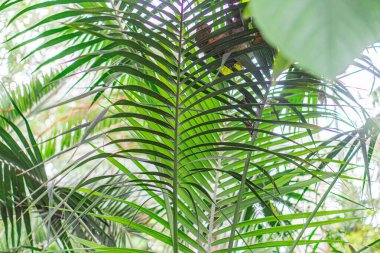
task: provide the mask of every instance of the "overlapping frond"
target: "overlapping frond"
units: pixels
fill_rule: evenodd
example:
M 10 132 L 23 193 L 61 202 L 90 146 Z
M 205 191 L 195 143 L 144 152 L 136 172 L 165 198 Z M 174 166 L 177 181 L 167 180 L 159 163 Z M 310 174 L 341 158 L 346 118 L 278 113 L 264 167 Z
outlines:
M 277 53 L 262 38 L 253 21 L 242 17 L 245 2 L 228 0 L 221 1 L 161 0 L 154 1 L 100 0 L 57 0 L 34 3 L 15 16 L 19 19 L 24 12 L 55 6 L 66 7 L 9 39 L 13 39 L 48 22 L 56 22 L 58 26 L 39 35 L 50 39 L 35 50 L 42 50 L 60 43 L 68 43 L 67 49 L 48 59 L 43 65 L 71 55 L 73 59 L 65 69 L 52 79 L 57 80 L 75 73 L 80 80 L 96 75 L 87 92 L 69 101 L 91 98 L 93 102 L 118 94 L 116 101 L 111 99 L 101 112 L 90 122 L 77 125 L 62 135 L 82 131 L 81 141 L 63 152 L 91 143 L 91 150 L 68 165 L 66 173 L 73 173 L 81 167 L 94 168 L 109 163 L 118 170 L 113 173 L 107 173 L 104 177 L 90 176 L 89 183 L 80 182 L 67 196 L 86 193 L 85 198 L 100 197 L 132 208 L 140 215 L 149 216 L 149 221 L 140 224 L 134 218 L 95 212 L 88 206 L 83 210 L 74 209 L 72 218 L 77 211 L 80 217 L 94 217 L 138 231 L 172 248 L 174 252 L 251 252 L 259 248 L 279 248 L 294 245 L 294 238 L 297 245 L 316 245 L 327 241 L 322 238 L 303 240 L 301 236 L 305 227 L 300 219 L 309 219 L 307 226 L 313 228 L 351 220 L 343 217 L 330 217 L 353 210 L 318 211 L 324 199 L 319 202 L 313 212 L 306 212 L 300 207 L 302 203 L 312 203 L 316 185 L 326 183 L 331 186 L 352 167 L 351 158 L 361 151 L 366 159 L 366 173 L 371 156 L 366 141 L 378 135 L 368 124 L 358 128 L 351 120 L 351 115 L 356 114 L 367 120 L 367 115 L 345 87 L 339 82 L 326 82 L 307 74 L 292 64 L 280 77 L 273 76 L 273 61 Z M 106 187 L 99 187 L 106 177 L 116 177 L 110 184 L 116 189 L 132 187 L 148 194 L 140 203 L 133 203 L 115 195 Z M 116 249 L 102 247 L 100 243 L 81 239 L 75 241 L 100 252 L 110 252 Z M 18 2 L 5 1 L 0 8 L 5 9 Z M 109 126 L 101 131 L 93 130 L 102 123 Z

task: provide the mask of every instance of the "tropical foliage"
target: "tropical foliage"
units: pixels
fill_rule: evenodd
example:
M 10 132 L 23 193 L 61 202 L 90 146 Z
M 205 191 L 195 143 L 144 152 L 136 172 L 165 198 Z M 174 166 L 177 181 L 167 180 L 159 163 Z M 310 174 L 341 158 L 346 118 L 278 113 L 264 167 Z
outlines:
M 315 1 L 309 0 L 305 1 L 295 0 L 285 1 L 277 0 L 271 1 L 270 6 L 266 0 L 257 0 L 249 2 L 251 7 L 247 8 L 247 13 L 255 16 L 257 24 L 267 39 L 271 44 L 280 48 L 281 52 L 289 58 L 300 63 L 305 68 L 313 73 L 332 79 L 343 72 L 360 54 L 365 48 L 379 41 L 380 35 L 378 32 L 380 25 L 378 18 L 380 11 L 380 3 L 367 0 L 360 1 L 350 0 L 343 0 L 331 1 L 327 0 Z M 292 13 L 292 18 L 288 18 L 290 13 Z
M 23 252 L 42 250 L 80 252 L 91 249 L 96 252 L 263 252 L 293 251 L 297 248 L 304 252 L 318 252 L 326 247 L 338 248 L 346 242 L 340 239 L 333 239 L 320 232 L 323 226 L 361 219 L 348 214 L 368 209 L 343 193 L 339 198 L 355 204 L 353 208 L 341 210 L 323 205 L 330 194 L 334 194 L 334 186 L 341 180 L 363 180 L 363 190 L 370 189 L 370 163 L 378 133 L 379 119 L 371 118 L 340 80 L 327 82 L 305 72 L 296 63 L 291 64 L 267 43 L 251 18 L 247 19 L 242 15 L 247 3 L 234 0 L 203 1 L 195 0 L 61 0 L 39 1 L 3 0 L 0 6 L 1 13 L 8 13 L 13 9 L 21 10 L 8 19 L 11 25 L 28 14 L 50 9 L 46 17 L 9 37 L 7 42 L 19 41 L 12 51 L 29 47 L 37 40 L 43 41 L 25 57 L 40 53 L 46 56 L 35 72 L 47 65 L 61 67 L 58 62 L 66 62 L 63 67 L 26 88 L 12 90 L 4 83 L 0 136 L 1 182 L 0 195 L 3 247 L 6 251 Z M 24 114 L 37 114 L 45 111 L 58 113 L 64 107 L 63 117 L 38 141 Z M 89 103 L 78 117 L 66 112 L 68 106 Z M 57 102 L 53 93 L 66 93 L 65 99 Z M 349 172 L 360 169 L 363 178 L 354 178 Z M 57 55 L 48 55 L 53 47 L 63 47 Z M 364 167 L 356 162 L 359 155 Z M 353 119 L 360 119 L 360 125 Z

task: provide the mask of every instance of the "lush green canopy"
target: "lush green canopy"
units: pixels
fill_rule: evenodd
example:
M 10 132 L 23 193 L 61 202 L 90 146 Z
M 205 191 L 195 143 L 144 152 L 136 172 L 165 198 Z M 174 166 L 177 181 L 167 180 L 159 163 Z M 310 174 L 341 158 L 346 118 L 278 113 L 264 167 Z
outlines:
M 5 83 L 2 95 L 6 100 L 1 118 L 0 139 L 0 209 L 3 250 L 37 251 L 41 245 L 48 251 L 85 252 L 88 248 L 98 252 L 219 252 L 273 252 L 292 251 L 297 248 L 304 252 L 315 252 L 326 247 L 337 249 L 346 243 L 340 238 L 333 238 L 322 232 L 324 226 L 357 220 L 356 214 L 370 209 L 344 193 L 338 193 L 334 187 L 341 181 L 362 181 L 363 192 L 370 187 L 370 163 L 379 130 L 378 118 L 372 118 L 339 79 L 328 82 L 307 72 L 303 68 L 324 72 L 327 76 L 336 75 L 341 66 L 333 68 L 334 59 L 321 69 L 308 64 L 308 60 L 292 63 L 282 56 L 294 57 L 285 45 L 283 56 L 265 40 L 253 19 L 242 16 L 247 7 L 246 1 L 220 0 L 201 1 L 197 0 L 59 0 L 39 1 L 3 0 L 0 4 L 0 13 L 13 13 L 8 25 L 14 24 L 29 15 L 46 9 L 46 17 L 11 35 L 6 41 L 15 45 L 11 51 L 28 48 L 27 58 L 40 53 L 43 59 L 36 70 L 35 76 L 46 66 L 56 69 L 42 81 L 34 81 L 28 88 L 10 89 Z M 48 111 L 54 119 L 61 114 L 65 116 L 54 122 L 58 127 L 39 138 L 35 133 L 41 129 L 30 127 L 27 115 L 37 116 Z M 283 20 L 281 12 L 276 19 L 262 11 L 257 17 L 263 29 L 268 29 L 268 41 L 282 43 L 280 37 L 270 37 L 270 30 Z M 324 204 L 330 194 L 354 204 L 354 208 L 341 209 Z M 71 112 L 82 103 L 88 103 L 78 119 Z M 259 1 L 252 1 L 252 8 L 262 8 Z M 59 47 L 58 55 L 48 52 Z M 58 102 L 56 94 L 66 96 Z M 31 47 L 37 40 L 42 42 L 36 47 Z M 352 172 L 360 169 L 360 178 Z M 302 44 L 293 44 L 303 50 Z M 320 66 L 324 59 L 315 63 Z

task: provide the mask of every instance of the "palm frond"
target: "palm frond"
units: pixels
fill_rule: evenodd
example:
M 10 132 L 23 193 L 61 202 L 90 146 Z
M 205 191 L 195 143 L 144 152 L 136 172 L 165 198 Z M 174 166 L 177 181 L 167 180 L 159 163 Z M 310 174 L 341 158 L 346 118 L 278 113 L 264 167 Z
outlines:
M 193 0 L 123 1 L 58 0 L 32 4 L 14 17 L 19 19 L 23 13 L 51 6 L 68 6 L 13 36 L 11 40 L 54 21 L 58 27 L 44 32 L 39 37 L 54 36 L 35 50 L 42 50 L 59 43 L 68 43 L 67 49 L 58 55 L 46 60 L 43 65 L 71 55 L 73 59 L 63 71 L 55 76 L 53 80 L 76 74 L 81 81 L 91 76 L 96 77 L 86 92 L 66 102 L 90 98 L 94 103 L 100 100 L 109 102 L 90 122 L 75 125 L 72 132 L 83 131 L 79 143 L 55 155 L 83 148 L 85 154 L 76 158 L 64 169 L 68 176 L 75 174 L 79 167 L 88 169 L 89 184 L 85 179 L 64 194 L 71 198 L 79 198 L 79 194 L 110 199 L 136 210 L 140 215 L 149 215 L 149 222 L 141 223 L 130 217 L 97 212 L 88 204 L 73 202 L 69 223 L 84 219 L 96 218 L 129 228 L 172 248 L 172 252 L 251 252 L 259 248 L 275 248 L 324 243 L 341 243 L 322 239 L 311 233 L 309 241 L 301 237 L 307 227 L 317 227 L 350 220 L 341 217 L 315 221 L 315 217 L 340 214 L 341 210 L 332 210 L 325 213 L 319 209 L 339 178 L 355 166 L 350 160 L 355 155 L 361 153 L 366 157 L 366 168 L 370 163 L 372 140 L 369 149 L 366 142 L 379 134 L 375 127 L 356 126 L 349 115 L 355 114 L 371 123 L 367 113 L 340 82 L 327 82 L 307 74 L 294 63 L 277 78 L 273 76 L 273 60 L 277 52 L 266 43 L 252 20 L 244 20 L 241 14 L 246 4 L 239 1 L 197 1 Z M 114 196 L 110 189 L 119 185 L 145 192 L 150 197 L 136 204 Z M 92 175 L 93 170 L 107 162 L 116 168 L 118 172 L 105 173 L 105 177 L 113 177 L 120 174 L 120 179 L 110 182 L 111 188 L 99 187 L 105 178 Z M 102 252 L 116 250 L 113 245 L 81 237 L 79 243 Z M 318 184 L 328 184 L 328 192 L 315 204 L 313 200 Z M 302 203 L 314 203 L 316 208 L 310 213 L 302 211 Z M 9 8 L 18 2 L 5 1 L 0 9 Z M 102 124 L 113 127 L 93 133 Z M 123 94 L 116 102 L 109 99 L 116 94 Z M 57 212 L 66 198 L 55 204 Z M 306 225 L 295 221 L 307 217 Z M 70 232 L 63 227 L 60 231 Z

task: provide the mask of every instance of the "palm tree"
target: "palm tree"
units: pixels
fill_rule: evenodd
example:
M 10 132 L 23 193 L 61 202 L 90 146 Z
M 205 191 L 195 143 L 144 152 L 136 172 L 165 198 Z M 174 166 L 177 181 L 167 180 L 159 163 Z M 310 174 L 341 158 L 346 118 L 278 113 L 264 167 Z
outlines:
M 37 70 L 46 65 L 69 58 L 69 63 L 44 86 L 52 91 L 66 89 L 69 94 L 76 85 L 87 84 L 86 91 L 54 105 L 40 104 L 46 110 L 89 98 L 92 105 L 103 108 L 84 120 L 76 120 L 42 143 L 36 142 L 26 119 L 22 116 L 27 138 L 12 121 L 26 112 L 18 109 L 11 122 L 4 114 L 4 127 L 0 129 L 1 138 L 0 151 L 2 166 L 0 201 L 2 220 L 8 248 L 36 250 L 36 234 L 32 231 L 33 222 L 39 221 L 48 245 L 74 252 L 90 249 L 100 252 L 256 252 L 260 249 L 275 252 L 286 246 L 290 251 L 310 245 L 316 249 L 325 242 L 335 244 L 343 241 L 326 240 L 318 232 L 321 226 L 353 220 L 340 215 L 354 210 L 322 210 L 322 206 L 338 180 L 356 167 L 354 158 L 360 153 L 365 163 L 363 184 L 370 182 L 369 165 L 378 131 L 374 122 L 341 82 L 323 80 L 306 73 L 295 64 L 284 64 L 277 52 L 266 43 L 252 20 L 243 18 L 244 1 L 228 0 L 211 1 L 191 0 L 53 0 L 39 2 L 33 1 L 10 19 L 11 24 L 26 15 L 44 9 L 54 9 L 52 14 L 10 37 L 7 41 L 15 41 L 31 31 L 43 31 L 20 43 L 14 48 L 26 47 L 38 39 L 44 39 L 43 43 L 29 53 L 46 52 L 59 45 L 65 48 L 56 55 L 47 57 Z M 44 164 L 69 154 L 64 167 L 57 175 L 47 177 Z M 15 109 L 21 101 L 36 101 L 52 93 L 30 91 L 37 96 L 26 97 L 17 93 L 7 95 Z M 5 12 L 24 2 L 19 0 L 3 0 L 0 11 Z M 73 184 L 61 184 L 62 178 L 75 178 L 81 170 L 86 172 Z M 78 79 L 69 89 L 62 85 L 67 77 Z M 152 242 L 144 245 L 132 242 L 137 236 Z M 357 127 L 353 121 L 354 114 L 366 123 Z M 306 211 L 306 205 L 314 208 Z

